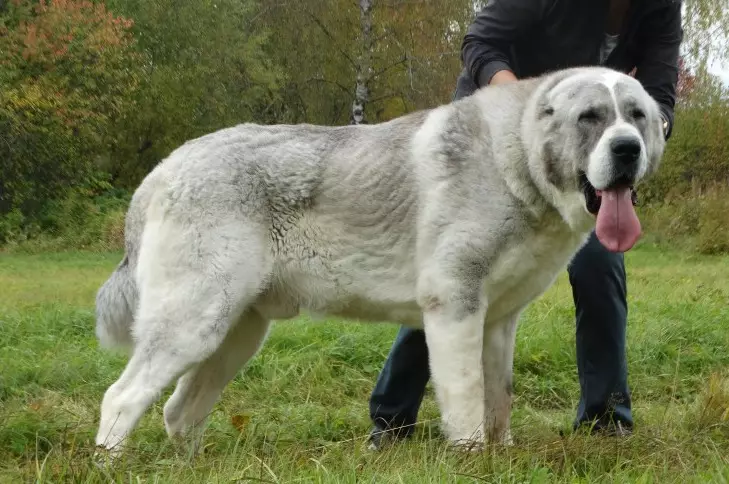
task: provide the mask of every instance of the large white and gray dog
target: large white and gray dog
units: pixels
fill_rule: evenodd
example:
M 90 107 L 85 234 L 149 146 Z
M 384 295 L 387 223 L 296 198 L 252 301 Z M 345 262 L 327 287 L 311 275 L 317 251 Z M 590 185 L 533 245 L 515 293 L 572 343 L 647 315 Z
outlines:
M 97 334 L 103 346 L 124 345 L 133 348 L 127 367 L 103 398 L 97 445 L 117 451 L 147 408 L 175 378 L 176 389 L 163 408 L 168 435 L 181 436 L 200 428 L 228 382 L 261 347 L 271 321 L 295 317 L 301 310 L 367 321 L 387 321 L 425 328 L 432 374 L 445 432 L 454 443 L 509 442 L 512 366 L 517 321 L 524 308 L 550 286 L 596 226 L 599 239 L 611 250 L 625 251 L 635 243 L 641 232 L 628 189 L 658 166 L 665 146 L 658 106 L 634 78 L 603 68 L 576 68 L 504 85 L 484 88 L 462 100 L 430 110 L 416 112 L 382 124 L 340 127 L 239 125 L 193 140 L 177 149 L 148 175 L 134 195 L 126 219 L 126 256 L 97 295 Z

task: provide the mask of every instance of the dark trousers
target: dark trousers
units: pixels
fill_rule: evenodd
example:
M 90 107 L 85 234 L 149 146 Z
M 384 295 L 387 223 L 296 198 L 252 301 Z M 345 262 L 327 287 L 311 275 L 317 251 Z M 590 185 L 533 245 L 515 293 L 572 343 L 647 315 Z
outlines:
M 626 344 L 627 309 L 626 296 L 626 279 L 623 254 L 608 252 L 592 233 L 588 242 L 577 254 L 568 268 L 576 311 L 576 357 L 581 393 L 574 427 L 587 423 L 597 428 L 620 422 L 625 428 L 632 428 L 631 400 L 627 380 Z M 416 421 L 426 385 L 430 377 L 427 347 L 423 330 L 401 327 L 370 398 L 370 417 L 379 428 L 401 429 L 401 434 L 408 435 Z

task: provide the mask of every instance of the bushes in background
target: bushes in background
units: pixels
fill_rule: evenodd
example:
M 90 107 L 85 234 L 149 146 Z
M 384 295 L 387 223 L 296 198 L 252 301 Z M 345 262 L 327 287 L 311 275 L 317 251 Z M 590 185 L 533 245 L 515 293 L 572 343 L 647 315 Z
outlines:
M 62 224 L 51 215 L 64 200 L 92 196 L 110 188 L 105 175 L 97 166 L 97 160 L 112 151 L 118 134 L 114 127 L 130 109 L 128 105 L 138 83 L 138 60 L 130 30 L 131 20 L 111 14 L 103 4 L 77 0 L 56 0 L 36 3 L 14 1 L 7 4 L 0 26 L 0 185 L 0 244 L 57 229 Z
M 238 122 L 306 122 L 326 124 L 345 124 L 353 100 L 359 40 L 352 35 L 360 12 L 342 0 L 302 0 L 294 5 L 272 4 L 258 0 L 32 0 L 0 1 L 0 247 L 69 248 L 121 248 L 124 209 L 131 193 L 156 163 L 186 140 Z M 704 72 L 695 77 L 683 67 L 675 127 L 660 171 L 639 192 L 646 236 L 662 243 L 681 243 L 704 252 L 729 252 L 727 209 L 729 174 L 729 104 L 727 91 Z M 460 66 L 457 54 L 463 29 L 473 15 L 471 0 L 441 1 L 408 9 L 380 6 L 375 15 L 376 46 L 369 86 L 372 92 L 369 120 L 378 122 L 409 111 L 449 101 Z
M 676 247 L 705 254 L 729 253 L 729 191 L 725 185 L 717 184 L 704 189 L 690 189 L 685 193 L 670 196 L 661 202 L 653 202 L 639 209 L 639 214 L 647 240 L 660 245 Z
M 99 215 L 96 203 L 117 189 L 131 191 L 159 160 L 184 141 L 224 126 L 252 120 L 273 121 L 265 112 L 276 102 L 275 89 L 280 71 L 270 64 L 265 48 L 266 34 L 245 25 L 255 13 L 253 0 L 92 2 L 87 0 L 0 1 L 0 227 L 0 246 L 37 238 L 63 236 L 69 244 L 82 218 L 87 218 L 82 227 L 93 227 Z
M 680 100 L 677 109 L 675 127 L 659 171 L 645 184 L 640 188 L 640 197 L 643 202 L 642 217 L 647 238 L 667 245 L 680 245 L 687 249 L 709 254 L 729 253 L 729 93 L 727 88 L 709 77 L 699 77 L 695 89 Z
M 0 230 L 14 235 L 4 246 L 4 250 L 11 250 L 29 252 L 68 250 L 105 250 L 119 251 L 123 249 L 125 216 L 130 197 L 127 192 L 113 190 L 101 195 L 93 197 L 79 193 L 73 193 L 66 198 L 49 203 L 44 216 L 43 226 L 48 227 L 43 229 L 38 225 L 26 226 L 22 232 L 17 230 L 17 220 L 12 217 L 0 218 Z M 3 221 L 10 221 L 4 228 Z
M 661 203 L 665 200 L 697 197 L 710 187 L 714 190 L 720 190 L 729 185 L 729 100 L 722 103 L 699 107 L 679 108 L 676 114 L 675 130 L 669 141 L 660 169 L 640 190 L 641 198 L 647 203 Z

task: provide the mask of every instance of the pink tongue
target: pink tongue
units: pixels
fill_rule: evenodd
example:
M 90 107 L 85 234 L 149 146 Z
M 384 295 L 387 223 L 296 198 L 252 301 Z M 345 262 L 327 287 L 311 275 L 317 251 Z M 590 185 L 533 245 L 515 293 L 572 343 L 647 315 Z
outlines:
M 613 252 L 624 252 L 631 249 L 641 235 L 641 226 L 633 206 L 631 198 L 631 190 L 627 188 L 619 188 L 597 192 L 601 197 L 601 204 L 596 223 L 596 234 L 601 243 L 609 250 Z

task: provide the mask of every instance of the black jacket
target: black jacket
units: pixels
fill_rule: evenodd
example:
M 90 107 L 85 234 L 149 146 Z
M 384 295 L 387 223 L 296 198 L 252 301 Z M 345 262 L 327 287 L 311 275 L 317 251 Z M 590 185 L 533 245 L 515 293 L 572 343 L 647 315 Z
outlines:
M 533 77 L 553 70 L 583 65 L 596 65 L 599 61 L 599 52 L 603 41 L 610 0 L 489 0 L 473 22 L 463 40 L 462 55 L 464 70 L 459 78 L 456 98 L 469 94 L 479 86 L 486 85 L 497 71 L 505 69 L 512 71 L 518 78 Z M 681 0 L 632 0 L 617 45 L 606 61 L 607 66 L 627 73 L 636 68 L 635 76 L 660 106 L 663 116 L 668 123 L 668 138 L 673 126 L 676 84 L 678 79 L 678 63 L 679 49 L 683 36 L 681 13 Z

